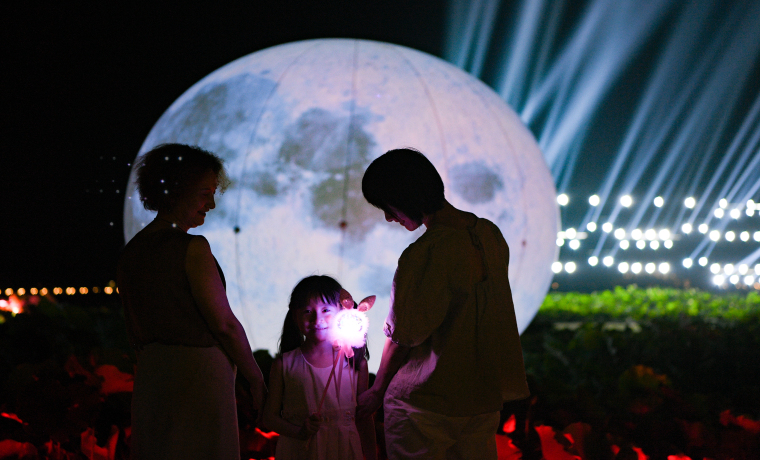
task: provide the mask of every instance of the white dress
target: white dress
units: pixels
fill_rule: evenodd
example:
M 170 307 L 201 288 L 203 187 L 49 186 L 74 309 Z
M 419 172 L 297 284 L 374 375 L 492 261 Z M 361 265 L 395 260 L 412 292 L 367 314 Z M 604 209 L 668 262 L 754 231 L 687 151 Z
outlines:
M 321 412 L 323 419 L 318 432 L 307 442 L 284 436 L 278 438 L 276 453 L 276 460 L 320 460 L 335 459 L 344 460 L 363 459 L 360 440 L 355 422 L 356 401 L 355 396 L 356 374 L 344 359 L 339 395 L 334 382 L 338 376 L 341 366 L 336 367 L 336 374 L 330 384 Z M 296 425 L 301 426 L 309 415 L 316 412 L 332 367 L 322 368 L 315 367 L 306 361 L 300 349 L 296 349 L 283 355 L 283 392 L 281 417 L 285 420 Z M 351 374 L 353 374 L 353 389 L 351 383 Z

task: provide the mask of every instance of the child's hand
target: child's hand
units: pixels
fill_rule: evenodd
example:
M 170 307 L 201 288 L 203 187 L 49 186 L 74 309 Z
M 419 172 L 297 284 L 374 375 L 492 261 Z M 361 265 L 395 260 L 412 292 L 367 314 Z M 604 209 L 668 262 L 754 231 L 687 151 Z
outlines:
M 306 419 L 300 429 L 299 434 L 299 439 L 305 440 L 308 439 L 318 431 L 321 420 L 321 417 L 315 413 L 311 415 Z

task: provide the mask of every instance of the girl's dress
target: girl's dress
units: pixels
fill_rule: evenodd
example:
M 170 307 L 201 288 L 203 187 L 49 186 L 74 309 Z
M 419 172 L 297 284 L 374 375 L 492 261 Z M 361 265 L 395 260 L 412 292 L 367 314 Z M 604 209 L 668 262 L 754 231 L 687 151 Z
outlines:
M 355 423 L 355 390 L 351 384 L 351 373 L 355 384 L 357 376 L 345 360 L 337 366 L 321 411 L 322 419 L 319 430 L 308 442 L 280 435 L 277 443 L 276 456 L 278 460 L 324 459 L 357 460 L 363 459 L 360 440 Z M 299 348 L 283 354 L 283 392 L 281 417 L 285 420 L 301 427 L 309 415 L 316 412 L 332 367 L 322 368 L 315 367 L 306 361 Z M 339 394 L 336 394 L 335 380 L 339 373 L 341 364 L 343 368 Z

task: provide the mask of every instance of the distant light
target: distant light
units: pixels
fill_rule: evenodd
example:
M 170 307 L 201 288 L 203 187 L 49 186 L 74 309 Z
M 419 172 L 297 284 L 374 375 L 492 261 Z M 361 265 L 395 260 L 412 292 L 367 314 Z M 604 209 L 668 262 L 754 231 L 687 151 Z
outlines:
M 565 241 L 564 239 L 560 238 L 559 237 L 556 241 L 557 246 L 561 247 L 562 246 L 564 245 Z
M 722 208 L 718 208 L 714 210 L 714 214 L 716 218 L 723 218 L 725 213 L 724 214 L 724 210 Z
M 704 267 L 705 266 L 708 264 L 708 258 L 703 256 L 704 257 L 700 257 L 698 260 L 699 265 Z
M 17 290 L 17 294 L 20 296 L 21 296 L 25 295 L 26 291 L 24 288 L 20 288 Z
M 588 231 L 592 232 L 596 231 L 597 227 L 596 223 L 594 222 L 590 222 L 588 223 L 587 223 L 586 227 Z
M 686 234 L 687 234 L 691 233 L 692 229 L 692 225 L 688 223 L 686 223 L 682 225 L 682 231 Z
M 631 196 L 629 195 L 625 195 L 620 198 L 620 204 L 624 207 L 629 207 L 633 204 L 633 200 Z
M 668 262 L 663 262 L 659 264 L 658 269 L 662 274 L 667 274 L 670 270 L 670 266 Z
M 738 208 L 734 208 L 729 213 L 731 218 L 735 219 L 739 219 L 739 218 L 741 214 L 740 210 Z
M 725 274 L 730 275 L 734 273 L 734 265 L 729 263 L 724 265 L 723 270 Z
M 718 241 L 720 238 L 720 232 L 717 230 L 712 230 L 711 232 L 710 230 L 709 236 L 712 241 Z
M 749 199 L 746 204 L 747 209 L 752 209 L 752 210 L 756 209 L 756 203 L 751 199 Z
M 59 295 L 63 293 L 63 289 L 59 287 L 55 287 L 53 290 L 53 292 L 55 295 Z
M 48 294 L 48 289 L 43 287 L 40 291 L 40 295 L 45 296 Z
M 80 287 L 79 292 L 81 294 L 88 294 L 88 288 L 84 287 Z
M 655 240 L 651 241 L 650 242 L 650 248 L 654 250 L 655 250 L 659 249 L 659 245 L 660 245 L 659 241 Z
M 696 201 L 694 197 L 689 197 L 684 200 L 684 204 L 687 208 L 691 209 L 695 207 L 696 203 Z
M 577 233 L 575 229 L 573 228 L 567 228 L 569 229 L 565 230 L 565 238 L 570 239 L 575 239 L 577 235 Z
M 99 293 L 99 287 L 96 286 L 92 288 L 93 293 Z
M 725 233 L 725 239 L 730 242 L 734 241 L 735 237 L 735 233 L 733 231 L 729 231 Z
M 749 270 L 749 266 L 746 264 L 740 264 L 738 268 L 738 273 L 741 275 L 745 275 L 747 274 Z
M 739 275 L 734 274 L 729 278 L 729 282 L 730 282 L 735 285 L 738 284 L 738 283 L 740 279 Z
M 647 229 L 644 234 L 646 239 L 651 240 L 653 240 L 657 238 L 657 233 L 655 230 L 650 228 L 651 229 Z
M 600 199 L 598 195 L 593 195 L 589 197 L 589 204 L 592 206 L 598 206 L 600 203 Z
M 653 263 L 647 263 L 645 266 L 645 271 L 650 274 L 652 274 L 654 273 L 656 269 L 656 265 Z
M 750 236 L 748 231 L 742 231 L 740 235 L 740 239 L 745 242 L 746 242 L 749 240 Z
M 756 264 L 754 268 L 754 271 L 756 275 L 760 276 L 760 264 Z
M 685 258 L 682 263 L 685 268 L 691 268 L 693 264 L 693 262 L 691 258 Z
M 654 198 L 654 205 L 659 208 L 660 206 L 661 208 L 664 204 L 664 199 L 660 196 L 658 196 Z
M 724 276 L 720 275 L 717 275 L 713 277 L 713 283 L 716 285 L 720 286 L 724 284 L 725 280 Z
M 713 274 L 717 274 L 720 273 L 721 269 L 720 265 L 718 263 L 714 263 L 710 265 L 710 270 Z
M 666 240 L 670 239 L 671 235 L 669 229 L 668 229 L 664 228 L 666 229 L 661 229 L 658 233 L 659 238 L 662 240 Z
M 720 208 L 725 209 L 728 205 L 728 203 L 726 199 L 724 198 L 720 200 L 719 203 Z
M 13 294 L 13 289 L 11 288 L 7 288 L 5 291 L 5 295 L 8 296 L 14 295 Z
M 638 240 L 636 243 L 636 247 L 639 249 L 643 250 L 646 246 L 646 242 L 643 240 Z
M 698 230 L 700 233 L 705 234 L 707 233 L 709 229 L 707 225 L 707 224 L 703 224 L 705 223 L 699 225 Z
M 750 286 L 754 284 L 754 277 L 751 275 L 749 275 L 744 277 L 743 282 L 745 285 Z
M 596 266 L 598 263 L 598 257 L 594 256 L 590 256 L 588 260 L 589 265 L 594 266 Z
M 574 239 L 570 241 L 569 246 L 571 249 L 576 250 L 580 247 L 580 241 L 576 239 Z
M 613 228 L 613 224 L 611 222 L 607 222 L 602 225 L 602 229 L 605 233 L 609 233 L 612 232 Z
M 561 262 L 557 261 L 552 264 L 552 271 L 556 274 L 561 272 L 563 267 L 563 265 Z
M 614 234 L 615 238 L 619 239 L 620 240 L 624 239 L 626 234 L 625 229 L 621 228 L 619 228 L 615 230 Z
M 632 273 L 637 274 L 639 274 L 642 270 L 642 264 L 638 262 L 636 262 L 631 265 L 631 269 Z
M 643 237 L 643 233 L 640 228 L 639 230 L 638 228 L 631 231 L 631 237 L 635 240 L 639 240 Z
M 673 246 L 673 241 L 669 239 L 663 242 L 664 247 L 668 249 L 671 249 Z
M 104 293 L 108 295 L 109 295 L 113 293 L 113 288 L 109 286 L 108 286 L 104 288 Z
M 747 208 L 745 212 L 747 216 L 752 217 L 754 214 L 755 209 L 753 209 Z
M 564 194 L 561 194 L 557 196 L 557 202 L 560 206 L 564 206 L 568 204 L 569 203 L 569 199 L 568 195 Z
M 567 262 L 565 265 L 565 271 L 572 274 L 573 273 L 576 271 L 576 265 L 575 263 L 571 261 L 572 262 Z
M 754 231 L 753 238 L 754 240 L 760 242 L 760 231 L 756 231 L 755 233 Z
M 32 287 L 34 288 L 31 288 L 29 292 L 33 295 L 37 295 L 39 291 L 37 290 L 39 289 Z
M 605 256 L 603 260 L 603 264 L 608 267 L 612 266 L 614 262 L 614 258 L 611 256 Z
M 624 250 L 626 250 L 628 249 L 630 245 L 628 240 L 621 240 L 619 244 L 620 248 Z
M 67 295 L 72 295 L 76 294 L 76 289 L 73 287 L 67 287 L 65 291 Z
M 622 273 L 624 274 L 628 272 L 629 270 L 629 264 L 626 262 L 621 262 L 618 266 L 618 270 Z

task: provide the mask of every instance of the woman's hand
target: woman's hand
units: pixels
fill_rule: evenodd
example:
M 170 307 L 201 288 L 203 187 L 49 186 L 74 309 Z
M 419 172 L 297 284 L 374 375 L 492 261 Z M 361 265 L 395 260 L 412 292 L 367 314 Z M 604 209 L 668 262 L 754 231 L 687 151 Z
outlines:
M 254 383 L 250 385 L 250 389 L 253 400 L 253 407 L 257 412 L 257 426 L 261 422 L 264 412 L 265 403 L 267 398 L 268 394 L 266 386 L 262 380 L 258 383 Z
M 315 413 L 311 415 L 306 419 L 300 429 L 298 434 L 298 438 L 302 440 L 307 440 L 318 431 L 321 420 L 321 417 Z
M 384 394 L 373 387 L 360 394 L 357 403 L 356 419 L 361 419 L 372 416 L 382 405 Z

